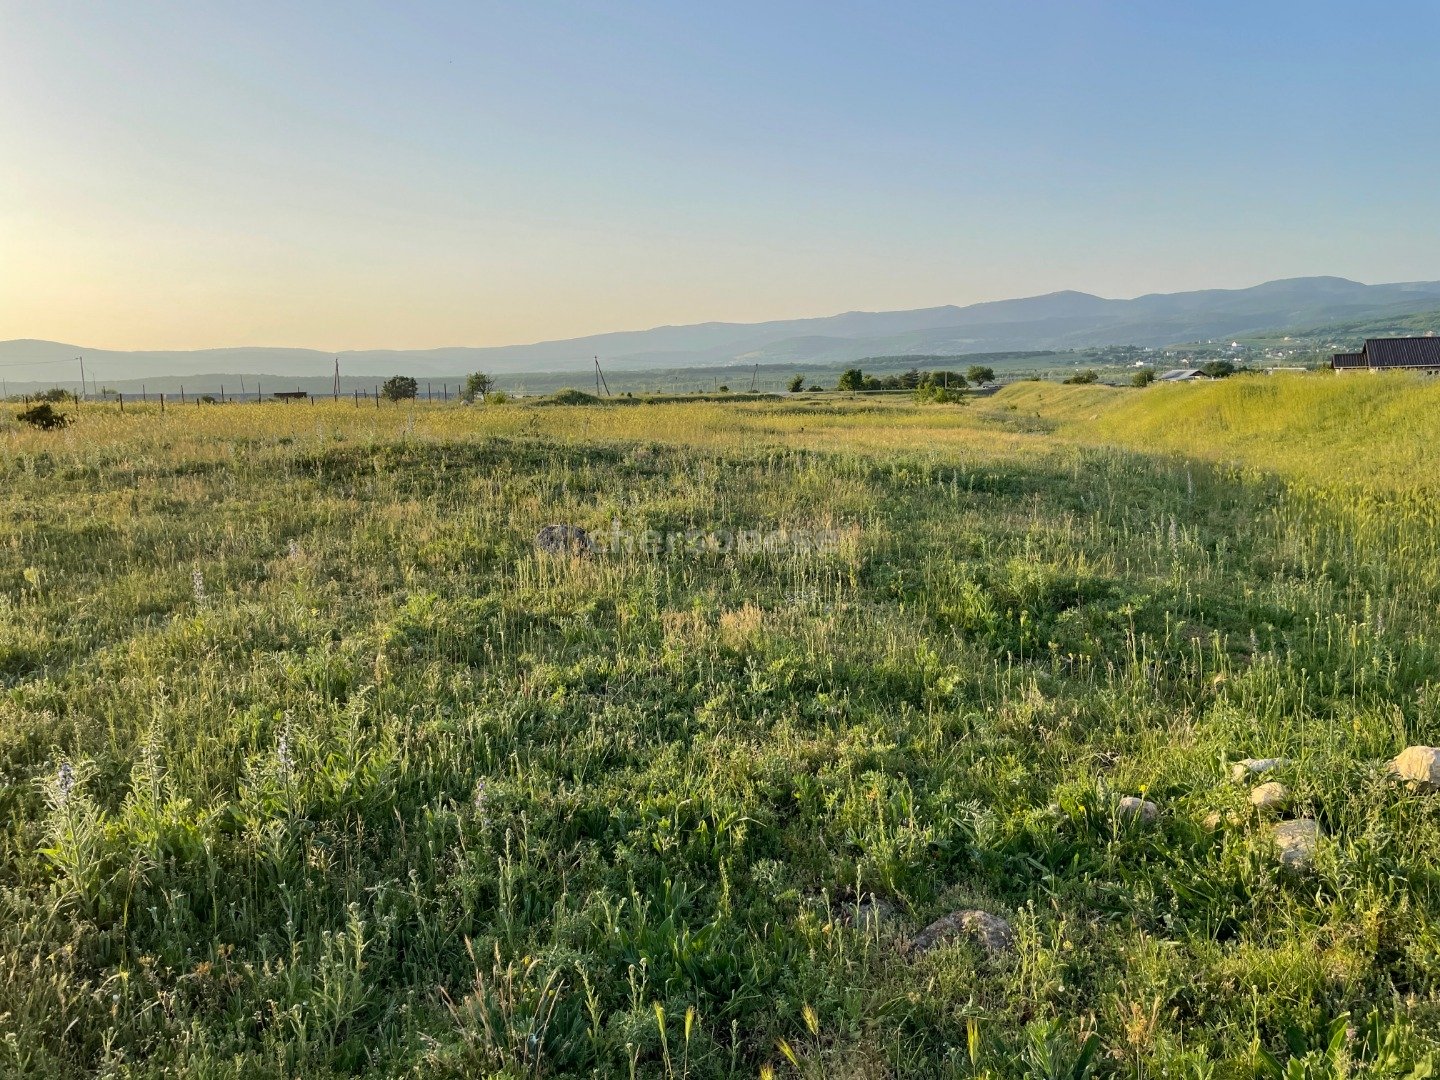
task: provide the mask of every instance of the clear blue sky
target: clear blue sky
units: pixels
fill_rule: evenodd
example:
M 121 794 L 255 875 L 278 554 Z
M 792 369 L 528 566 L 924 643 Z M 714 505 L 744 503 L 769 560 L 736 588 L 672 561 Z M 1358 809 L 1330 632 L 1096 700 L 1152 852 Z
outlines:
M 503 343 L 704 319 L 746 320 L 974 301 L 1072 288 L 1119 296 L 1329 272 L 1368 281 L 1440 279 L 1440 68 L 1429 55 L 1440 34 L 1440 3 L 1031 0 L 940 3 L 179 3 L 0 0 L 0 337 L 49 337 L 101 348 L 287 344 L 325 348 Z

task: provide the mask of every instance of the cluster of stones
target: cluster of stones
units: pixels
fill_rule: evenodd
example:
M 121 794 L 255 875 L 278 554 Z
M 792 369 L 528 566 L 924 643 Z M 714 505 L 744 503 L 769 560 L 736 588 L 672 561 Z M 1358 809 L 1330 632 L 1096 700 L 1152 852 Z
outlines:
M 984 910 L 970 909 L 953 912 L 932 922 L 910 940 L 908 946 L 913 953 L 922 953 L 952 940 L 967 938 L 993 957 L 1014 951 L 1015 935 L 1008 921 Z M 1313 818 L 1303 817 L 1275 822 L 1268 829 L 1281 867 L 1300 872 L 1310 866 L 1321 835 L 1319 825 Z M 1421 790 L 1440 791 L 1440 747 L 1410 746 L 1388 764 L 1391 775 Z M 1260 817 L 1282 814 L 1291 801 L 1288 789 L 1277 781 L 1264 781 L 1252 789 L 1248 799 Z M 1122 797 L 1116 804 L 1118 818 L 1147 825 L 1157 821 L 1161 810 L 1156 803 L 1133 796 Z M 1250 782 L 1275 769 L 1288 765 L 1290 761 L 1280 758 L 1246 759 L 1233 764 L 1230 777 L 1237 783 Z M 878 926 L 882 911 L 872 900 L 861 917 L 862 924 L 868 927 Z M 1206 821 L 1212 828 L 1220 822 L 1218 813 Z

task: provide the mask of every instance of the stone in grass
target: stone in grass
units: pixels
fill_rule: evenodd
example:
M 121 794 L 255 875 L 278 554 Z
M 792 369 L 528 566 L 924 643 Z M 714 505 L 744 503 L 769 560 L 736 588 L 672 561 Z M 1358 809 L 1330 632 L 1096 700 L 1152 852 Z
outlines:
M 1289 791 L 1282 783 L 1271 781 L 1256 787 L 1250 794 L 1250 802 L 1261 813 L 1278 811 L 1284 807 L 1289 797 Z
M 1280 758 L 1246 758 L 1232 764 L 1230 774 L 1231 780 L 1236 783 L 1244 782 L 1250 778 L 1289 764 L 1288 759 Z
M 934 921 L 911 940 L 910 947 L 913 952 L 923 953 L 940 944 L 959 936 L 965 936 L 978 943 L 987 954 L 997 956 L 1011 951 L 1014 946 L 1014 933 L 1009 923 L 1002 918 L 980 910 L 965 910 L 952 913 Z
M 595 545 L 589 534 L 583 529 L 577 526 L 566 524 L 549 524 L 540 529 L 535 538 L 535 544 L 540 550 L 549 554 L 583 556 L 587 556 L 595 552 Z
M 1144 824 L 1152 824 L 1159 818 L 1159 808 L 1156 803 L 1131 796 L 1127 796 L 1120 799 L 1117 805 L 1117 814 L 1123 820 L 1136 820 Z
M 1282 868 L 1299 871 L 1308 868 L 1313 858 L 1319 835 L 1319 825 L 1312 819 L 1299 819 L 1280 823 L 1273 827 L 1272 834 Z
M 895 922 L 895 914 L 891 906 L 883 900 L 870 896 L 851 906 L 847 905 L 846 918 L 857 929 L 869 934 L 879 934 L 893 929 Z
M 1427 790 L 1440 790 L 1440 748 L 1416 745 L 1408 747 L 1393 759 L 1389 764 L 1390 773 L 1400 779 L 1411 782 Z

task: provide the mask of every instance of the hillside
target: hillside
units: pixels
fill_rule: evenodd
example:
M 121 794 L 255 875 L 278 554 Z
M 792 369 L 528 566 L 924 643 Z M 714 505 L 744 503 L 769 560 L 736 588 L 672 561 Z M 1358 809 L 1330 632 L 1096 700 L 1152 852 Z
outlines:
M 343 375 L 378 378 L 404 371 L 419 377 L 454 378 L 475 369 L 497 374 L 588 371 L 596 355 L 608 366 L 638 371 L 778 363 L 843 364 L 869 356 L 1056 350 L 1115 344 L 1159 346 L 1175 342 L 1247 335 L 1360 318 L 1392 319 L 1440 306 L 1440 282 L 1367 285 L 1331 276 L 1276 280 L 1247 289 L 1152 294 L 1126 300 L 1108 299 L 1073 291 L 1009 300 L 891 312 L 852 312 L 827 317 L 742 324 L 720 322 L 664 327 L 505 347 L 346 351 L 338 354 Z M 50 383 L 78 378 L 75 357 L 84 354 L 88 370 L 101 383 L 152 377 L 223 373 L 322 378 L 330 375 L 337 354 L 305 349 L 238 348 L 177 352 L 117 352 L 49 341 L 0 341 L 0 370 L 10 382 Z
M 1403 374 L 1341 377 L 1319 372 L 1305 375 L 1241 376 L 1205 383 L 1151 386 L 1142 390 L 1101 386 L 1067 386 L 1038 382 L 1013 383 L 979 407 L 1001 424 L 1044 431 L 1069 440 L 1167 453 L 1218 462 L 1233 462 L 1307 483 L 1314 488 L 1343 486 L 1377 492 L 1419 491 L 1440 484 L 1440 383 Z

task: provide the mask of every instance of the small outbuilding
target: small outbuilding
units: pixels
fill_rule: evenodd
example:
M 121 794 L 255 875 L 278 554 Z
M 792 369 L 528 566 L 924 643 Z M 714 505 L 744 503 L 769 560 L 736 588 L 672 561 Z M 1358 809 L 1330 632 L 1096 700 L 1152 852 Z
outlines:
M 1209 380 L 1210 376 L 1200 369 L 1187 368 L 1183 369 L 1174 369 L 1157 376 L 1157 382 L 1180 382 L 1198 380 Z

